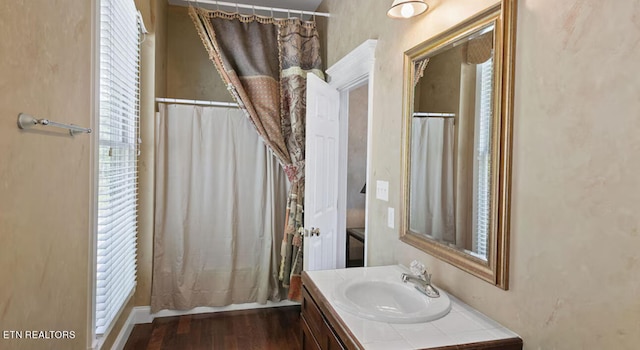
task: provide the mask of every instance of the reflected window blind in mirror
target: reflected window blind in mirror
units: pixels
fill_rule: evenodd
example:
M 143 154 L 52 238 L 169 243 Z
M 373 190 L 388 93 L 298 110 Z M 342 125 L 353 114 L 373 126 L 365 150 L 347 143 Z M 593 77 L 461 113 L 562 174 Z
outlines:
M 137 234 L 138 176 L 137 167 L 139 136 L 139 90 L 140 34 L 138 14 L 133 0 L 100 0 L 100 54 L 99 105 L 98 193 L 96 282 L 95 311 L 95 331 L 97 335 L 106 334 L 135 289 L 136 281 L 136 238 Z
M 491 161 L 491 132 L 492 128 L 491 121 L 492 107 L 493 59 L 490 59 L 485 62 L 477 65 L 477 81 L 478 87 L 476 90 L 478 94 L 479 108 L 476 109 L 479 110 L 477 134 L 474 140 L 477 140 L 476 151 L 476 161 L 474 165 L 474 180 L 478 189 L 476 201 L 477 205 L 477 211 L 474 215 L 474 219 L 473 252 L 481 257 L 488 257 L 487 242 L 489 233 L 490 201 L 491 181 L 490 177 Z

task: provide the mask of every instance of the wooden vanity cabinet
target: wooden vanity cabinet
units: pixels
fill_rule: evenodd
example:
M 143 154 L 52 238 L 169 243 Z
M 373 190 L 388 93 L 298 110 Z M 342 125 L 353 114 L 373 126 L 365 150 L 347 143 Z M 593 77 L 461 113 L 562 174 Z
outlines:
M 363 349 L 362 345 L 358 343 L 355 337 L 335 314 L 328 302 L 322 294 L 309 279 L 304 271 L 302 277 L 303 285 L 302 292 L 301 317 L 302 339 L 302 350 L 352 350 Z
M 306 288 L 303 288 L 303 298 L 301 307 L 302 349 L 305 350 L 341 350 L 346 349 L 338 338 L 318 307 L 316 303 L 309 294 Z

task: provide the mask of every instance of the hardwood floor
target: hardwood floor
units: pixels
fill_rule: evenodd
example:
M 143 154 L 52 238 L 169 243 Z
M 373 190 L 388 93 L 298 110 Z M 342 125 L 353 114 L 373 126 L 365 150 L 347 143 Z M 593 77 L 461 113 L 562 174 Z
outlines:
M 157 318 L 150 324 L 140 324 L 135 326 L 125 346 L 124 350 L 181 350 L 214 349 L 229 350 L 238 349 L 275 350 L 300 349 L 300 306 L 289 306 L 276 308 L 236 311 L 220 313 L 191 315 L 175 317 Z

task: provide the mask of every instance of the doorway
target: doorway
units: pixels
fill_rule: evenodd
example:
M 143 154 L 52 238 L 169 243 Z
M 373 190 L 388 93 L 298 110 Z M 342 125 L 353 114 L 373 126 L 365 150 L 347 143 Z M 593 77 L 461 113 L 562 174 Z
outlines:
M 341 59 L 327 70 L 328 84 L 320 81 L 310 84 L 311 78 L 307 83 L 307 126 L 305 206 L 305 230 L 311 233 L 305 235 L 304 254 L 305 270 L 316 270 L 342 268 L 351 265 L 367 266 L 367 238 L 370 228 L 364 223 L 368 222 L 367 206 L 370 195 L 365 186 L 369 177 L 369 166 L 371 162 L 371 127 L 375 53 L 377 41 L 372 39 L 366 41 Z M 337 140 L 336 157 L 314 158 L 312 150 L 314 146 L 324 143 L 310 142 L 309 136 L 314 134 L 314 120 L 322 114 L 339 117 L 323 119 L 338 122 L 338 131 L 332 139 Z M 331 185 L 337 187 L 337 191 L 330 194 L 331 200 L 320 200 L 318 188 L 327 182 L 315 183 L 317 170 L 312 166 L 323 159 L 330 163 L 324 164 L 320 169 L 327 179 L 329 175 L 337 181 Z M 321 220 L 309 212 L 313 202 L 323 202 L 332 208 L 332 217 L 325 217 Z M 333 109 L 335 103 L 339 104 L 339 110 L 327 114 L 328 110 Z M 350 146 L 349 139 L 356 142 L 351 146 L 352 157 L 349 161 Z M 356 229 L 357 234 L 349 234 L 347 228 Z M 323 140 L 322 134 L 315 138 Z M 317 99 L 326 99 L 321 104 Z M 314 103 L 315 108 L 309 108 Z M 350 180 L 350 166 L 352 175 Z M 337 177 L 334 172 L 337 168 Z M 337 198 L 332 196 L 337 193 Z
M 368 214 L 366 205 L 369 201 L 370 191 L 366 190 L 365 184 L 369 178 L 369 170 L 371 162 L 371 125 L 373 97 L 375 55 L 377 40 L 369 39 L 364 42 L 337 62 L 327 70 L 329 77 L 329 85 L 340 92 L 340 148 L 338 214 L 338 232 L 342 233 L 336 241 L 336 267 L 361 266 L 367 266 L 367 237 L 371 228 L 366 225 L 368 221 Z M 349 140 L 357 140 L 352 147 L 365 149 L 355 152 L 360 158 L 349 160 Z M 351 172 L 355 174 L 349 182 L 349 167 L 362 169 Z M 350 209 L 349 194 L 353 196 Z M 347 228 L 359 228 L 360 230 L 347 230 Z M 349 250 L 349 259 L 347 259 L 347 250 Z M 357 233 L 359 237 L 355 239 Z
M 360 86 L 355 87 L 346 92 L 349 106 L 347 120 L 348 127 L 347 136 L 347 156 L 346 221 L 345 267 L 364 267 L 365 234 L 366 228 L 366 195 L 367 161 L 368 99 L 368 81 Z

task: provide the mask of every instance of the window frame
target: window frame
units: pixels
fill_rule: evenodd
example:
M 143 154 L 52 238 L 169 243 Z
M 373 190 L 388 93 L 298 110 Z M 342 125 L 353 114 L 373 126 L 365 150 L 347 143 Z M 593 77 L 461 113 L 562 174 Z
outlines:
M 101 89 L 101 47 L 102 39 L 101 35 L 102 15 L 101 9 L 105 0 L 93 1 L 91 7 L 92 15 L 92 66 L 91 87 L 92 91 L 91 108 L 93 112 L 92 127 L 96 132 L 92 134 L 91 151 L 91 183 L 90 218 L 91 230 L 90 247 L 91 261 L 89 281 L 90 297 L 88 331 L 88 348 L 100 349 L 104 341 L 110 334 L 114 326 L 134 294 L 137 282 L 137 263 L 133 268 L 134 281 L 132 290 L 126 296 L 107 326 L 101 334 L 97 333 L 96 321 L 98 294 L 97 296 L 98 266 L 98 226 L 100 171 L 100 153 Z M 130 0 L 136 15 L 137 26 L 139 35 L 137 42 L 137 60 L 135 110 L 136 115 L 135 132 L 135 151 L 136 173 L 134 182 L 136 208 L 140 200 L 138 192 L 139 182 L 139 174 L 137 168 L 137 164 L 140 158 L 140 104 L 141 94 L 140 81 L 141 71 L 140 66 L 142 50 L 141 44 L 142 40 L 141 34 L 145 33 L 141 15 L 135 6 L 135 2 Z M 132 245 L 134 250 L 133 257 L 137 262 L 137 252 L 136 245 L 138 231 L 138 214 L 135 213 L 135 237 Z

